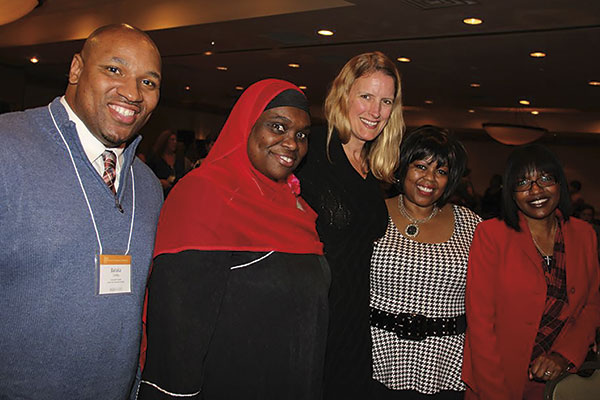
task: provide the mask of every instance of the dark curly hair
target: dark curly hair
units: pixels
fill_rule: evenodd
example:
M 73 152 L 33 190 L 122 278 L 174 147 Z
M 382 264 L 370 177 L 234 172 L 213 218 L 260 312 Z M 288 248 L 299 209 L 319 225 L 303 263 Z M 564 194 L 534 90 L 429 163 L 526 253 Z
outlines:
M 448 182 L 443 193 L 436 203 L 437 206 L 441 208 L 446 204 L 458 186 L 466 168 L 467 162 L 467 154 L 464 146 L 445 129 L 430 125 L 425 125 L 410 131 L 405 137 L 400 147 L 400 165 L 395 174 L 396 180 L 396 186 L 400 193 L 404 191 L 403 186 L 409 166 L 414 161 L 432 158 L 432 162 L 436 162 L 440 167 L 447 166 L 449 171 L 448 176 Z

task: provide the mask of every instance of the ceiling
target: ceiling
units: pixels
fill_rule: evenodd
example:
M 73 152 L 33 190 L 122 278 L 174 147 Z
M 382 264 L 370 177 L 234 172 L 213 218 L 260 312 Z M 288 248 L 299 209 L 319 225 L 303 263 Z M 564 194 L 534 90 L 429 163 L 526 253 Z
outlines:
M 240 93 L 236 86 L 244 87 L 264 77 L 279 77 L 307 87 L 306 92 L 317 120 L 329 84 L 346 61 L 360 52 L 380 50 L 392 58 L 409 57 L 410 63 L 397 62 L 403 81 L 403 98 L 408 126 L 428 123 L 482 135 L 481 124 L 485 122 L 524 124 L 548 128 L 555 136 L 579 138 L 600 135 L 600 86 L 590 86 L 589 81 L 600 81 L 600 0 L 227 0 L 45 0 L 36 10 L 20 20 L 0 27 L 0 66 L 23 70 L 27 79 L 64 89 L 66 74 L 72 54 L 80 49 L 83 39 L 97 27 L 109 23 L 126 22 L 148 31 L 159 47 L 163 58 L 162 104 L 223 114 L 228 112 Z M 484 23 L 472 27 L 461 22 L 466 17 L 479 17 Z M 315 33 L 322 28 L 333 30 L 335 35 L 323 38 Z M 529 57 L 534 50 L 548 54 L 543 58 Z M 530 100 L 530 106 L 519 106 L 519 99 Z M 41 61 L 34 65 L 27 60 L 34 55 Z M 289 63 L 299 64 L 300 68 L 290 68 Z M 227 67 L 226 71 L 217 70 L 219 66 Z

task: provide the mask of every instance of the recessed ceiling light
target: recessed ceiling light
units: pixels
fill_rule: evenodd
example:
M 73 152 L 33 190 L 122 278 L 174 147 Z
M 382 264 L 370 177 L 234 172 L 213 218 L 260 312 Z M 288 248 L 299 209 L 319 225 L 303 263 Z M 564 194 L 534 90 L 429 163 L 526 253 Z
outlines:
M 213 52 L 211 51 L 205 51 L 203 54 L 207 56 L 213 55 Z
M 400 62 L 407 63 L 411 62 L 411 59 L 406 57 L 399 57 L 396 59 Z
M 215 44 L 215 42 L 213 41 L 211 41 L 211 45 L 214 46 Z
M 296 63 L 289 63 L 288 66 L 292 68 L 300 68 L 300 65 Z
M 322 36 L 330 36 L 334 35 L 334 32 L 331 30 L 325 29 L 321 29 L 317 31 L 318 34 Z
M 530 114 L 537 115 L 540 113 L 540 112 L 536 110 L 534 110 L 530 112 L 532 113 Z
M 468 112 L 471 113 L 475 113 L 475 110 L 473 109 L 469 109 Z
M 519 100 L 519 104 L 524 105 L 530 105 L 530 101 L 522 99 L 523 100 Z
M 224 66 L 219 66 L 218 65 L 217 70 L 223 71 L 227 71 L 228 69 L 228 67 Z
M 469 17 L 464 19 L 463 18 L 463 23 L 470 25 L 478 25 L 483 23 L 483 20 L 478 18 L 473 17 Z
M 472 83 L 471 82 L 470 87 L 475 88 L 479 88 L 481 85 L 478 83 Z
M 425 102 L 424 100 L 425 104 L 433 104 L 433 101 L 431 100 L 425 100 Z
M 531 52 L 529 55 L 534 58 L 544 58 L 546 55 L 546 53 L 539 51 L 534 51 L 536 52 Z
M 308 89 L 307 88 L 307 86 L 301 85 L 297 87 L 299 87 L 299 89 L 304 90 Z
M 185 85 L 185 90 L 188 91 L 192 88 L 188 85 L 186 87 Z
M 35 57 L 31 57 L 29 61 L 30 61 L 30 62 L 35 64 L 39 62 L 39 59 L 38 58 L 34 56 Z
M 600 81 L 592 80 L 591 79 L 588 83 L 589 85 L 594 86 L 600 86 Z
M 245 90 L 244 89 L 244 87 L 242 86 L 238 86 L 240 85 L 236 86 L 235 85 L 235 89 L 239 91 Z

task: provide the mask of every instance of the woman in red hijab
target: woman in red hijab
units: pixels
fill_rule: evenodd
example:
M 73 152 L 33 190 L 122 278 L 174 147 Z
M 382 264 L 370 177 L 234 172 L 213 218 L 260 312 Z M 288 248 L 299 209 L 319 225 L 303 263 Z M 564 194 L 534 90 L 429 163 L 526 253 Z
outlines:
M 190 399 L 318 399 L 321 395 L 322 370 L 327 320 L 327 295 L 329 284 L 329 271 L 315 227 L 316 214 L 300 196 L 299 183 L 292 173 L 307 152 L 310 120 L 306 98 L 296 86 L 281 80 L 267 79 L 250 86 L 240 97 L 211 151 L 201 167 L 191 172 L 174 187 L 164 205 L 159 221 L 153 267 L 148 286 L 146 363 L 139 394 L 140 399 L 167 399 L 183 397 Z

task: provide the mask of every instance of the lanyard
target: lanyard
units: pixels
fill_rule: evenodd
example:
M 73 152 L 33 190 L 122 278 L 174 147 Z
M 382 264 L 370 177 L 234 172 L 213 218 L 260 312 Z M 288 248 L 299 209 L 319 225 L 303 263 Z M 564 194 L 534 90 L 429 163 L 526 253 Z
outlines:
M 99 248 L 100 254 L 103 254 L 103 249 L 94 215 L 85 189 L 77 167 L 73 157 L 72 152 L 63 134 L 58 126 L 51 110 L 50 103 L 48 109 L 56 129 L 66 147 L 76 174 L 80 187 L 85 199 L 91 218 L 95 232 Z M 129 254 L 132 236 L 135 213 L 135 184 L 133 171 L 133 167 L 130 166 L 130 170 L 132 182 L 132 213 L 127 248 L 125 254 Z

